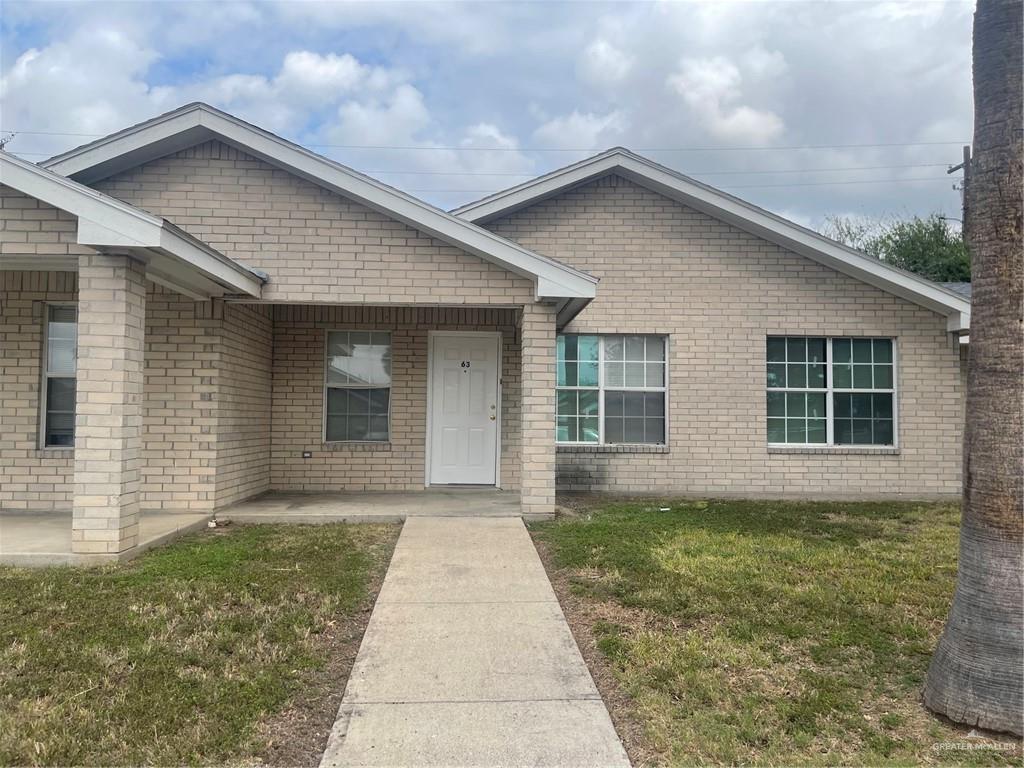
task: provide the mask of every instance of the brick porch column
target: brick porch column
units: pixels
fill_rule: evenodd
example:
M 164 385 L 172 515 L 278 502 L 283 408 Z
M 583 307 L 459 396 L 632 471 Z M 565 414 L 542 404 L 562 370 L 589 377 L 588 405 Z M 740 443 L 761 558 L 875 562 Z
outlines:
M 137 545 L 138 532 L 145 304 L 145 265 L 126 256 L 94 254 L 79 257 L 78 346 L 72 544 L 73 553 L 115 555 Z
M 556 316 L 554 307 L 538 304 L 526 304 L 523 309 L 521 325 L 522 393 L 521 414 L 521 506 L 523 515 L 553 515 L 555 500 L 555 423 L 556 381 Z

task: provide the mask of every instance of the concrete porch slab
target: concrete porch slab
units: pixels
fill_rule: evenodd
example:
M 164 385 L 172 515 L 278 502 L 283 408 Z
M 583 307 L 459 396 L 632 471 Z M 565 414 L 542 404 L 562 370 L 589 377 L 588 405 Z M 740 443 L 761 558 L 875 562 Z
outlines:
M 145 511 L 140 514 L 139 529 L 139 544 L 115 558 L 105 556 L 76 554 L 71 552 L 72 526 L 72 514 L 68 512 L 0 512 L 0 564 L 28 567 L 42 567 L 60 565 L 89 565 L 129 559 L 145 551 L 205 526 L 211 515 L 204 513 Z
M 313 524 L 335 522 L 401 522 L 412 517 L 518 517 L 520 513 L 519 493 L 488 488 L 468 488 L 432 488 L 410 492 L 271 492 L 217 511 L 218 517 L 244 523 L 276 523 L 285 522 Z

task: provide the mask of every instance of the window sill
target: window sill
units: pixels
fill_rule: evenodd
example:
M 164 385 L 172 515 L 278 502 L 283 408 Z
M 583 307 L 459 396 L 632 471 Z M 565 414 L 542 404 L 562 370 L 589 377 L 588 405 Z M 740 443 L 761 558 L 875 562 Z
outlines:
M 766 451 L 770 454 L 785 454 L 848 455 L 900 455 L 900 449 L 896 447 L 850 446 L 823 446 L 819 447 L 805 446 L 768 446 Z
M 321 450 L 329 452 L 342 451 L 352 451 L 356 452 L 365 451 L 392 451 L 392 445 L 390 441 L 372 442 L 350 442 L 341 441 L 337 442 L 324 442 L 321 446 Z
M 58 447 L 38 448 L 34 450 L 33 454 L 35 458 L 43 459 L 64 458 L 74 458 L 74 447 L 70 446 L 68 447 Z
M 562 444 L 556 446 L 556 453 L 614 454 L 667 454 L 671 451 L 668 445 L 640 444 L 596 445 L 584 445 Z

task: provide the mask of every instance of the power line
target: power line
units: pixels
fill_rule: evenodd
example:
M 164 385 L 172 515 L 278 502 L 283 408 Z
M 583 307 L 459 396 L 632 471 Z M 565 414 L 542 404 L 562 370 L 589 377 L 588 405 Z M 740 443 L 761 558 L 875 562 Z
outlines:
M 687 175 L 738 175 L 837 172 L 921 168 L 938 167 L 947 168 L 949 163 L 922 163 L 918 164 L 887 165 L 881 166 L 854 166 L 825 168 L 736 170 L 711 171 L 703 170 L 686 170 Z M 371 175 L 377 174 L 400 175 L 480 176 L 525 177 L 536 177 L 536 173 L 480 172 L 463 172 L 380 170 L 371 170 L 362 172 Z
M 724 190 L 739 189 L 774 188 L 816 186 L 827 186 L 861 184 L 890 184 L 916 182 L 947 181 L 947 177 L 916 177 L 912 178 L 882 179 L 810 182 L 802 182 L 774 184 L 734 185 L 724 186 L 720 188 Z M 476 194 L 491 194 L 500 190 L 490 189 L 470 189 L 414 188 L 402 190 L 407 192 L 426 193 L 453 193 Z
M 961 145 L 964 141 L 960 141 L 826 144 L 755 146 L 642 147 L 634 149 L 639 152 L 687 152 L 710 151 L 761 151 L 900 147 Z M 304 145 L 310 147 L 365 150 L 440 151 L 526 152 L 598 152 L 600 148 L 500 147 L 434 146 L 398 145 L 318 144 L 312 143 Z M 20 134 L 50 136 L 65 136 L 87 138 L 102 138 L 103 134 L 92 134 L 65 132 L 0 129 Z
M 687 175 L 700 176 L 797 174 L 806 173 L 847 172 L 855 172 L 873 170 L 891 170 L 938 167 L 948 168 L 948 163 L 920 163 L 910 164 L 814 168 L 766 169 L 740 170 L 735 169 L 715 171 L 707 170 L 686 170 Z M 539 174 L 532 172 L 519 172 L 453 171 L 395 170 L 369 170 L 359 172 L 369 175 L 451 176 L 535 178 Z M 31 156 L 49 156 L 44 153 L 28 152 L 17 152 L 16 154 Z

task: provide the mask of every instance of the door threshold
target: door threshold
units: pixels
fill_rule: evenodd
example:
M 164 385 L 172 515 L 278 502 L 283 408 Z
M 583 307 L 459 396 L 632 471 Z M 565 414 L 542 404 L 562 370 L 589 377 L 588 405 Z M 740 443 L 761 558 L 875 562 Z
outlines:
M 461 489 L 468 490 L 502 490 L 494 484 L 432 484 L 425 487 L 425 490 L 457 490 Z

